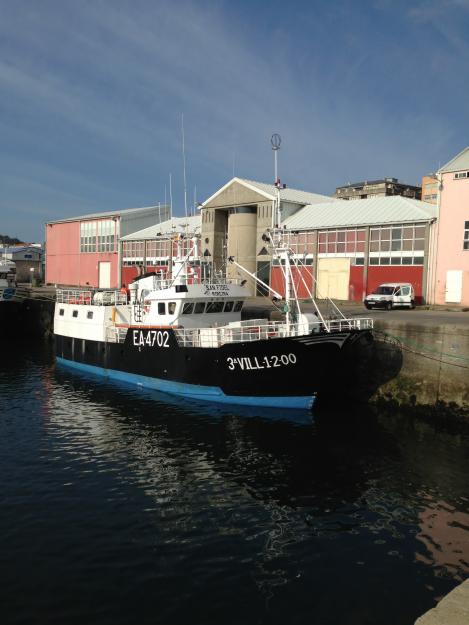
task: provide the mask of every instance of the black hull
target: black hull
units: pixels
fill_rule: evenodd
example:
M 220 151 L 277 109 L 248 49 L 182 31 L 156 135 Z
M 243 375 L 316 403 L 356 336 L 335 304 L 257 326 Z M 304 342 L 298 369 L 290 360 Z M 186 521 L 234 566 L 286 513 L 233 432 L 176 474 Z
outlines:
M 129 329 L 124 343 L 103 342 L 55 335 L 56 353 L 60 359 L 79 368 L 95 372 L 160 390 L 187 396 L 234 403 L 295 406 L 304 407 L 312 404 L 312 399 L 318 393 L 331 387 L 331 375 L 336 381 L 344 358 L 344 347 L 353 343 L 364 332 L 353 331 L 264 340 L 242 343 L 230 343 L 217 348 L 185 347 L 179 345 L 172 330 Z

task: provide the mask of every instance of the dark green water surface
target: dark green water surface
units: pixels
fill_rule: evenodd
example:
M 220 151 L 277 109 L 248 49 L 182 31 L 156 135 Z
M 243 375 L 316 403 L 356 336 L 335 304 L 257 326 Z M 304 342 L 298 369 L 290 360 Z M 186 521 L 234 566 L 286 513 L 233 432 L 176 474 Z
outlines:
M 400 416 L 373 415 L 354 406 L 340 412 L 321 411 L 303 422 L 254 416 L 227 408 L 212 408 L 108 383 L 56 367 L 50 346 L 41 342 L 32 346 L 6 346 L 0 361 L 0 624 L 84 625 L 103 624 L 220 625 L 231 624 L 408 625 L 469 574 L 469 438 Z

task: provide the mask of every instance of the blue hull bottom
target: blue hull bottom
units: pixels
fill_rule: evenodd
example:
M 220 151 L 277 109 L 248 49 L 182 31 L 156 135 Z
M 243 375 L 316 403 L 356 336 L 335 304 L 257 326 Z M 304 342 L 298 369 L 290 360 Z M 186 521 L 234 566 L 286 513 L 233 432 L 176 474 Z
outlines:
M 226 395 L 219 387 L 203 386 L 172 381 L 155 378 L 112 369 L 107 369 L 97 366 L 86 364 L 58 357 L 56 359 L 58 363 L 84 372 L 98 375 L 150 389 L 197 400 L 209 401 L 217 403 L 250 406 L 258 406 L 270 408 L 311 409 L 315 400 L 315 396 L 248 396 Z

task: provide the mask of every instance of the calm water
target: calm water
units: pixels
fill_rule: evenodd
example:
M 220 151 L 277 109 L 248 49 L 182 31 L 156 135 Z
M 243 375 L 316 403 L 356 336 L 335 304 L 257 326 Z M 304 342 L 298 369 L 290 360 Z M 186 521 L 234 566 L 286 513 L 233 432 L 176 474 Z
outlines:
M 9 623 L 210 625 L 235 624 L 408 625 L 469 573 L 469 440 L 408 419 L 360 414 L 318 414 L 313 422 L 272 421 L 224 409 L 209 410 L 202 406 L 135 391 L 56 368 L 49 347 L 41 343 L 28 350 L 18 347 L 2 350 L 0 377 L 0 623 Z

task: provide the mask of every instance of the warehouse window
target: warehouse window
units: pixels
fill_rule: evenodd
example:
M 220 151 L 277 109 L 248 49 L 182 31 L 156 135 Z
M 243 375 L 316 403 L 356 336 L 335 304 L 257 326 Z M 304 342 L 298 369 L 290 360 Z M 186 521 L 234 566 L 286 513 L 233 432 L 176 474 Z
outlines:
M 334 230 L 320 231 L 318 237 L 318 254 L 341 254 L 353 257 L 364 253 L 365 245 L 365 229 L 342 229 L 340 230 Z
M 80 223 L 80 253 L 91 253 L 96 252 L 96 221 L 86 221 Z
M 465 221 L 464 238 L 463 250 L 469 250 L 469 221 Z
M 416 224 L 403 224 L 394 226 L 370 228 L 370 235 L 369 249 L 370 257 L 370 264 L 387 265 L 400 265 L 423 264 L 423 253 L 425 245 L 425 226 Z M 374 258 L 373 263 L 371 263 L 371 258 Z
M 102 220 L 97 222 L 97 250 L 100 252 L 111 252 L 115 251 L 115 238 L 116 221 L 112 220 Z
M 469 171 L 464 171 L 462 172 L 456 172 L 454 175 L 454 179 L 462 179 L 469 178 Z
M 116 229 L 118 223 L 111 219 L 110 220 L 86 221 L 80 223 L 80 253 L 110 252 L 114 252 L 116 248 L 116 242 L 117 236 Z

